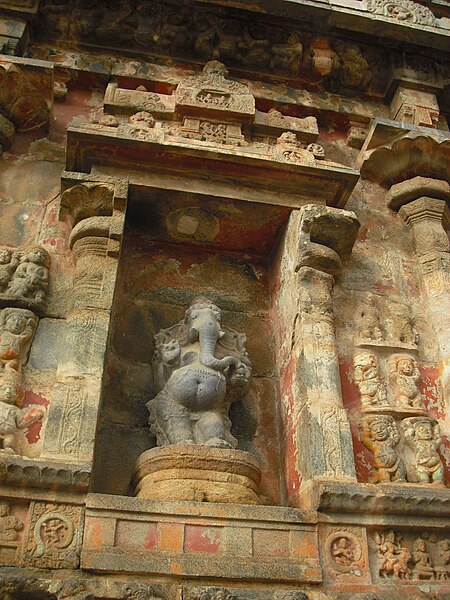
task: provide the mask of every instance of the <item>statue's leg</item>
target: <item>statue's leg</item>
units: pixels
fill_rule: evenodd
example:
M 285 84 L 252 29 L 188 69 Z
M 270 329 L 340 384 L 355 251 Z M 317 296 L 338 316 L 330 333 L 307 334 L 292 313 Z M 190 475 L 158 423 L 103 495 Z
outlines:
M 5 453 L 12 454 L 16 455 L 17 453 L 15 446 L 15 435 L 13 434 L 8 434 L 3 436 L 3 450 Z
M 429 471 L 425 468 L 421 467 L 417 467 L 417 474 L 419 482 L 419 483 L 423 483 L 427 484 L 430 483 L 430 476 Z
M 156 421 L 157 427 L 163 431 L 169 444 L 185 443 L 190 444 L 194 444 L 192 425 L 187 409 L 171 399 L 167 394 L 160 394 L 155 400 L 153 417 Z
M 226 441 L 226 429 L 223 420 L 223 415 L 215 411 L 207 411 L 202 413 L 201 413 L 196 425 L 197 440 L 202 444 L 216 447 L 231 448 L 231 444 Z
M 434 472 L 432 475 L 432 483 L 439 484 L 443 484 L 444 482 L 444 470 L 443 465 L 440 465 Z

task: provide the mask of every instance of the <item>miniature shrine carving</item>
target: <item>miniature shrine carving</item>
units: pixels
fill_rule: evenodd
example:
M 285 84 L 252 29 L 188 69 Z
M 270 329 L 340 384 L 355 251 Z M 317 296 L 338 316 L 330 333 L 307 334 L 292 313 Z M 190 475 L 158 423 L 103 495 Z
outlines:
M 441 444 L 441 437 L 440 428 L 438 422 L 429 418 L 423 417 L 411 417 L 404 420 L 402 424 L 404 431 L 405 439 L 414 452 L 415 456 L 415 467 L 417 479 L 419 483 L 442 485 L 444 484 L 444 469 L 442 461 L 437 451 Z
M 361 438 L 365 446 L 371 451 L 374 456 L 374 467 L 369 477 L 371 483 L 392 482 L 402 483 L 406 481 L 406 471 L 403 461 L 397 453 L 396 448 L 400 440 L 400 436 L 393 417 L 388 415 L 371 415 L 363 418 Z
M 355 355 L 353 363 L 354 365 L 354 380 L 360 391 L 361 397 L 361 402 L 363 406 L 379 406 L 387 404 L 387 392 L 385 384 L 381 381 L 379 371 L 377 360 L 373 354 L 363 353 Z
M 185 320 L 155 335 L 156 347 L 154 359 L 155 382 L 159 390 L 157 395 L 147 403 L 150 414 L 150 426 L 159 446 L 181 443 L 186 444 L 197 444 L 225 448 L 236 448 L 237 442 L 229 430 L 231 425 L 228 415 L 228 409 L 232 401 L 245 393 L 251 374 L 251 364 L 245 348 L 245 335 L 221 327 L 221 310 L 205 297 L 195 299 L 186 312 Z M 221 358 L 216 358 L 215 353 Z

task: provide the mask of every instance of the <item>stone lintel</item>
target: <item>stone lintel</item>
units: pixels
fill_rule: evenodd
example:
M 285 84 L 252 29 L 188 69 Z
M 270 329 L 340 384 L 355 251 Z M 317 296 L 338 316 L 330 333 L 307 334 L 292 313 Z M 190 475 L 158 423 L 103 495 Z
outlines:
M 316 510 L 323 513 L 357 514 L 397 516 L 404 515 L 411 517 L 424 517 L 450 519 L 450 495 L 447 489 L 414 484 L 374 484 L 346 482 L 342 481 L 338 482 L 331 479 L 318 478 L 305 483 L 300 496 L 300 506 L 306 510 L 311 511 Z
M 67 169 L 90 172 L 94 165 L 107 161 L 108 165 L 155 172 L 178 177 L 181 171 L 188 179 L 203 178 L 206 169 L 209 177 L 217 186 L 223 181 L 229 184 L 230 178 L 233 182 L 232 187 L 241 186 L 269 192 L 272 197 L 274 193 L 294 193 L 298 199 L 297 207 L 307 202 L 340 207 L 344 206 L 359 178 L 359 172 L 353 169 L 319 160 L 315 165 L 298 162 L 286 162 L 272 158 L 270 148 L 263 151 L 257 149 L 253 151 L 247 147 L 228 147 L 220 144 L 194 143 L 190 140 L 173 138 L 167 139 L 157 131 L 152 139 L 144 140 L 118 135 L 114 127 L 93 128 L 88 126 L 68 127 Z

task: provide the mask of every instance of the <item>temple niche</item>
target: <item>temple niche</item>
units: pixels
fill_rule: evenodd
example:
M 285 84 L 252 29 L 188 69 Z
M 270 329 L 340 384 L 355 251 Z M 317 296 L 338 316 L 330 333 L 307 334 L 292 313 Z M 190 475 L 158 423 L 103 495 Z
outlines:
M 11 0 L 0 2 L 0 551 L 0 600 L 447 600 L 450 596 L 450 312 L 449 246 L 450 202 L 450 9 L 441 0 L 370 0 L 360 2 L 125 0 Z

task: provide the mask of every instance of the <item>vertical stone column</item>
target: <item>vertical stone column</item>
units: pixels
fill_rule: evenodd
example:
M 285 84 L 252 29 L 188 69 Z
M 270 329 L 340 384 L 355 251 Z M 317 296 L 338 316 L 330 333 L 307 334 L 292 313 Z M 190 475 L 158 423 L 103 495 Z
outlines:
M 68 222 L 72 229 L 69 240 L 69 246 L 73 253 L 75 269 L 71 306 L 67 319 L 67 330 L 64 348 L 57 370 L 57 380 L 50 408 L 44 442 L 43 457 L 60 458 L 91 462 L 92 458 L 101 391 L 104 355 L 106 350 L 111 310 L 116 279 L 121 238 L 124 226 L 127 191 L 127 182 L 108 178 L 101 182 L 89 181 L 92 176 L 86 176 L 87 181 L 81 182 L 68 188 L 61 196 L 60 218 Z
M 281 372 L 282 385 L 290 388 L 282 391 L 285 426 L 291 438 L 288 442 L 288 452 L 295 456 L 295 470 L 303 482 L 317 478 L 341 478 L 356 481 L 351 433 L 348 417 L 343 405 L 333 313 L 332 289 L 342 266 L 341 260 L 350 255 L 359 227 L 358 221 L 353 212 L 312 205 L 308 205 L 291 215 L 281 261 L 282 281 L 278 302 L 281 319 L 293 319 L 291 337 L 285 321 L 283 329 L 292 346 L 286 354 L 285 366 L 281 370 L 292 372 L 292 378 L 288 381 Z M 298 503 L 292 488 L 289 493 L 291 472 L 289 467 L 292 457 L 286 457 L 288 494 L 292 503 Z M 282 305 L 289 302 L 297 311 L 289 316 Z M 291 293 L 295 285 L 296 299 Z
M 411 230 L 413 244 L 420 270 L 422 288 L 428 300 L 429 313 L 435 332 L 440 354 L 439 369 L 444 389 L 444 397 L 450 399 L 450 246 L 447 232 L 450 222 L 450 185 L 445 181 L 421 177 L 415 177 L 409 180 L 393 185 L 388 193 L 389 207 L 397 211 Z

